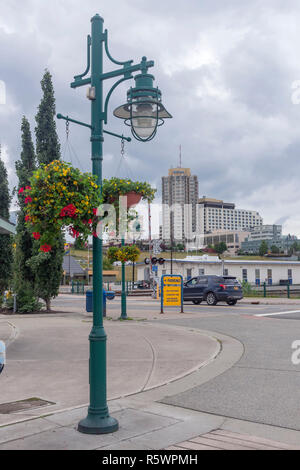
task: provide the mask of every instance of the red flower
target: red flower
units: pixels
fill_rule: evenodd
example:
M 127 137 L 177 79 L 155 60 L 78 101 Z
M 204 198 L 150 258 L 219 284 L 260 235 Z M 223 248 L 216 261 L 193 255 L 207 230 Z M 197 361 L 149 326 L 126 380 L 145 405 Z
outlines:
M 27 198 L 26 196 L 25 203 L 26 204 L 33 202 L 32 201 L 32 199 L 29 195 Z
M 80 236 L 80 232 L 79 232 L 73 227 L 71 227 L 69 231 L 69 232 L 73 237 L 74 238 L 78 238 Z
M 91 218 L 88 222 L 89 225 L 90 223 L 90 226 L 93 222 Z
M 93 208 L 93 214 L 96 215 L 97 215 L 97 209 Z
M 65 217 L 69 217 L 73 218 L 76 214 L 76 207 L 72 204 L 70 204 L 62 209 L 60 215 L 61 218 Z
M 46 244 L 42 246 L 41 245 L 40 250 L 43 251 L 45 253 L 47 253 L 51 251 L 52 247 L 49 245 Z
M 22 195 L 20 194 L 24 193 L 24 188 L 20 188 L 19 193 L 17 194 Z
M 93 233 L 93 237 L 98 238 L 98 236 L 97 232 L 94 231 Z
M 39 240 L 41 237 L 40 233 L 39 232 L 35 232 L 34 231 L 33 236 L 35 240 Z
M 28 214 L 25 218 L 25 221 L 28 222 L 32 219 L 31 218 Z
M 26 186 L 26 188 L 25 189 L 29 191 L 32 189 L 30 186 Z

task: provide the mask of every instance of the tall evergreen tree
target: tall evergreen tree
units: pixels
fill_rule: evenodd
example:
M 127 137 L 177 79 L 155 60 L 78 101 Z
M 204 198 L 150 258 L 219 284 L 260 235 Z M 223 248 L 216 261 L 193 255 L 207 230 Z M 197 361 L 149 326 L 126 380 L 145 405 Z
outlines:
M 42 79 L 41 84 L 43 94 L 36 118 L 37 125 L 35 130 L 36 134 L 36 148 L 38 164 L 48 164 L 55 160 L 60 159 L 60 146 L 58 136 L 56 130 L 55 115 L 56 111 L 54 91 L 51 73 L 47 69 Z M 50 310 L 51 304 L 51 298 L 58 296 L 59 286 L 63 275 L 62 267 L 64 252 L 64 239 L 63 234 L 61 234 L 51 252 L 47 254 L 35 252 L 35 256 L 32 259 L 30 265 L 35 274 L 35 287 L 37 295 L 45 301 L 47 310 Z
M 4 291 L 9 287 L 10 283 L 12 268 L 12 262 L 13 258 L 12 249 L 12 237 L 9 235 L 0 235 L 0 296 L 3 295 Z M 1 145 L 0 148 L 0 217 L 1 217 L 7 220 L 9 219 L 9 208 L 11 200 L 11 197 L 9 193 L 8 180 L 7 170 L 6 169 L 4 163 L 1 159 Z
M 28 230 L 25 223 L 25 209 L 24 198 L 21 194 L 18 199 L 19 204 L 18 219 L 16 232 L 17 232 L 15 240 L 16 246 L 14 261 L 14 290 L 17 295 L 17 305 L 18 311 L 25 311 L 37 308 L 38 301 L 34 293 L 34 284 L 35 276 L 27 262 L 31 259 L 33 252 L 33 240 L 32 235 Z M 36 159 L 29 122 L 24 115 L 22 121 L 21 129 L 22 135 L 22 148 L 20 160 L 16 162 L 16 171 L 18 178 L 18 191 L 22 188 L 30 185 L 30 179 L 36 167 Z
M 47 70 L 46 70 L 42 79 L 41 84 L 43 95 L 36 117 L 36 121 L 37 125 L 35 130 L 36 136 L 36 147 L 37 157 L 39 164 L 48 164 L 55 160 L 60 159 L 60 145 L 56 130 L 56 126 L 55 117 L 56 111 L 54 91 L 51 73 Z

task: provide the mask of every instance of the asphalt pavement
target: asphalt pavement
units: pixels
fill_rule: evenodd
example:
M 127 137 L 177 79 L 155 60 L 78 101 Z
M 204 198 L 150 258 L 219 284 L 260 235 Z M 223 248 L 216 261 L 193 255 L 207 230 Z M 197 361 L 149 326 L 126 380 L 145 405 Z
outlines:
M 167 323 L 197 328 L 207 329 L 217 333 L 221 332 L 240 341 L 244 347 L 244 353 L 240 360 L 231 368 L 209 382 L 182 393 L 164 399 L 162 402 L 195 410 L 292 429 L 300 430 L 300 366 L 292 364 L 292 343 L 300 338 L 300 325 L 297 321 L 300 317 L 300 313 L 294 313 L 292 319 L 286 317 L 286 313 L 279 315 L 278 309 L 275 316 L 260 316 L 252 311 L 244 315 L 231 314 L 214 317 L 171 320 Z

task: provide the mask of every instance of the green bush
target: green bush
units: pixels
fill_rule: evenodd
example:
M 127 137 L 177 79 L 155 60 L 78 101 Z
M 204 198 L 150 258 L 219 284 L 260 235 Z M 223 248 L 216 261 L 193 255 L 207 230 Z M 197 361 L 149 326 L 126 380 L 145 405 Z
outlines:
M 43 305 L 32 293 L 32 289 L 30 285 L 26 284 L 19 289 L 19 293 L 17 299 L 17 313 L 29 313 L 39 311 L 41 310 Z M 13 309 L 13 303 L 14 301 L 12 296 L 7 301 L 7 307 L 10 311 Z
M 242 284 L 243 295 L 246 296 L 252 295 L 254 294 L 254 290 L 253 290 L 251 285 L 246 281 L 243 281 Z

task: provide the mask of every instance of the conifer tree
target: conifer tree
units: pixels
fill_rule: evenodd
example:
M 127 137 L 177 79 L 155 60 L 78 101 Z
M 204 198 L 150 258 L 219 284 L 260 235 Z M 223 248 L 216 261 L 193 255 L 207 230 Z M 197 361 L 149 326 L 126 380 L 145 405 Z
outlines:
M 51 163 L 54 160 L 60 159 L 60 146 L 56 128 L 55 116 L 56 112 L 54 89 L 50 72 L 46 70 L 42 79 L 41 84 L 43 94 L 36 118 L 37 125 L 35 130 L 36 136 L 36 146 L 37 158 L 39 165 Z M 51 253 L 38 253 L 37 248 L 35 254 L 30 263 L 31 268 L 35 274 L 35 289 L 38 296 L 45 301 L 47 310 L 51 309 L 51 299 L 57 296 L 59 291 L 59 287 L 62 277 L 63 272 L 62 267 L 64 252 L 64 238 L 62 233 L 58 238 L 56 245 L 52 247 Z
M 22 147 L 20 159 L 16 163 L 16 171 L 18 178 L 18 201 L 19 205 L 18 218 L 15 241 L 16 247 L 14 261 L 14 291 L 17 296 L 17 309 L 20 313 L 38 309 L 38 300 L 34 291 L 34 284 L 35 276 L 28 264 L 33 254 L 33 246 L 34 242 L 32 236 L 25 223 L 25 211 L 24 196 L 19 193 L 20 189 L 30 186 L 30 179 L 36 167 L 36 160 L 33 142 L 29 123 L 25 116 L 23 116 L 21 128 L 22 136 Z
M 36 137 L 36 151 L 39 164 L 48 164 L 55 160 L 60 159 L 60 146 L 56 129 L 55 115 L 56 111 L 54 91 L 51 73 L 47 70 L 46 70 L 41 82 L 41 86 L 43 94 L 36 118 L 37 125 L 35 129 Z
M 12 236 L 4 234 L 0 236 L 0 296 L 2 296 L 5 290 L 9 287 L 11 278 L 13 256 L 12 251 Z M 11 199 L 10 193 L 9 192 L 7 171 L 5 167 L 4 163 L 1 158 L 1 145 L 0 148 L 0 217 L 6 220 L 9 220 L 9 210 Z

